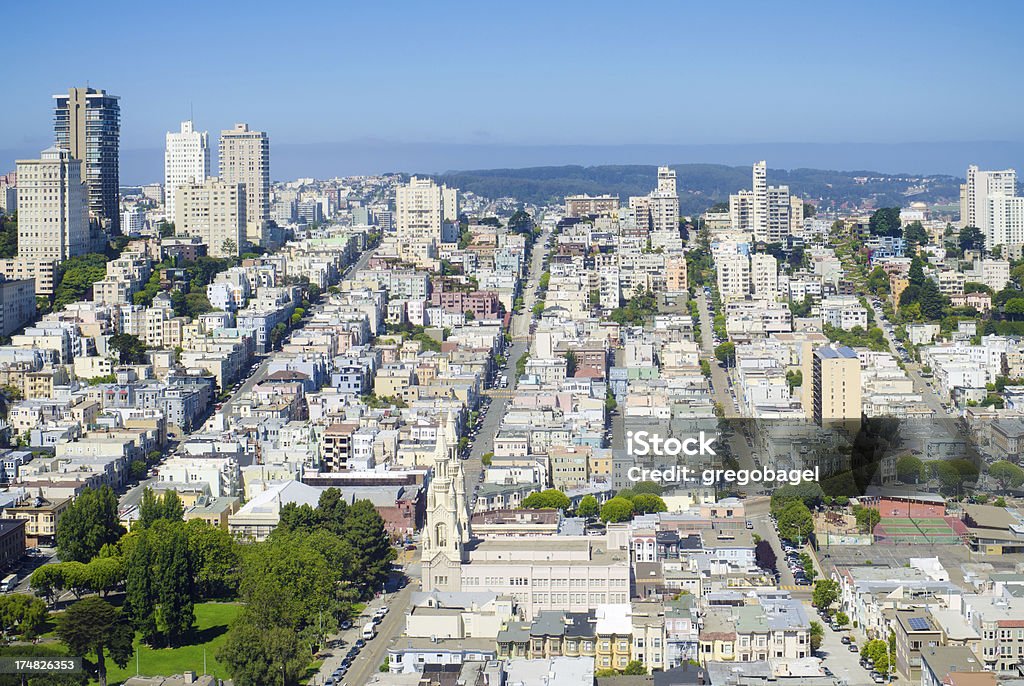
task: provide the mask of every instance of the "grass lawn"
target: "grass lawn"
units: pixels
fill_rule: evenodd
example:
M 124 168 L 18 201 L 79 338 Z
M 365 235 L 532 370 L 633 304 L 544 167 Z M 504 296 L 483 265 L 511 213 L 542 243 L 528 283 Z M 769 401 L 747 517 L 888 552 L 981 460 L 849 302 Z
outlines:
M 138 635 L 134 641 L 138 657 L 139 673 L 144 676 L 167 676 L 192 670 L 199 674 L 204 674 L 203 666 L 204 648 L 206 656 L 206 673 L 222 679 L 229 678 L 226 668 L 215 659 L 216 651 L 224 641 L 228 626 L 241 610 L 241 604 L 208 602 L 195 604 L 196 622 L 188 645 L 172 648 L 153 648 L 140 643 Z M 123 670 L 107 658 L 108 680 L 109 684 L 116 684 L 136 674 L 136 659 L 134 655 Z

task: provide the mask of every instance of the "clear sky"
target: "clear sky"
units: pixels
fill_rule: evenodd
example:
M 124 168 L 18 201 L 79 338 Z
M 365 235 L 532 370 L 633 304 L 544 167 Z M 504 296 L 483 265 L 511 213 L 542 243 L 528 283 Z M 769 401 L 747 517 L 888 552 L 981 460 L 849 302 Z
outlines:
M 273 144 L 360 141 L 501 144 L 565 144 L 813 142 L 1022 141 L 1024 92 L 1019 75 L 1024 49 L 1020 35 L 1024 3 L 996 0 L 981 9 L 966 1 L 745 2 L 681 0 L 614 2 L 488 2 L 320 1 L 292 2 L 150 1 L 92 2 L 8 2 L 4 12 L 4 103 L 0 117 L 0 150 L 35 150 L 51 143 L 51 94 L 87 83 L 121 96 L 123 149 L 163 148 L 163 135 L 193 110 L 197 127 L 215 132 L 239 120 L 270 133 Z

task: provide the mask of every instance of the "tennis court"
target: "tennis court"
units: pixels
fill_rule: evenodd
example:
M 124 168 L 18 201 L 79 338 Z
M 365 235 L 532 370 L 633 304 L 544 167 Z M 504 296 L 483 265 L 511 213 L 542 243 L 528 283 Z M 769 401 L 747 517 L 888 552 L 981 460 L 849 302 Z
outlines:
M 960 538 L 944 518 L 938 517 L 924 517 L 917 519 L 906 517 L 884 517 L 875 529 L 876 542 L 898 545 L 927 543 L 932 544 L 955 544 L 960 542 Z

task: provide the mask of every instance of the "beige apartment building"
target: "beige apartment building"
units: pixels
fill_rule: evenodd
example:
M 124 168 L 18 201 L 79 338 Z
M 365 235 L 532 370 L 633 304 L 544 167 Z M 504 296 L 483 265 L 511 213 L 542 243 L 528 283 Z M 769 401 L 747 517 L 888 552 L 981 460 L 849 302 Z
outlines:
M 176 210 L 180 223 L 176 228 L 176 234 L 199 237 L 208 247 L 208 254 L 213 257 L 238 256 L 247 243 L 247 212 L 246 189 L 242 183 L 224 181 L 214 177 L 199 184 L 187 184 L 179 187 L 176 192 Z
M 458 191 L 443 185 L 439 187 L 433 180 L 413 176 L 408 184 L 400 186 L 396 189 L 396 225 L 399 238 L 413 240 L 432 240 L 436 243 L 441 243 L 445 223 L 457 223 L 459 210 Z
M 804 379 L 802 400 L 807 416 L 820 426 L 824 424 L 837 423 L 849 424 L 851 428 L 859 427 L 862 411 L 862 395 L 860 362 L 855 351 L 847 346 L 833 344 L 819 348 L 811 353 L 811 344 L 805 343 L 803 355 L 803 371 Z
M 221 180 L 227 184 L 243 184 L 244 198 L 245 236 L 249 243 L 263 246 L 267 240 L 267 223 L 270 217 L 270 161 L 269 138 L 265 132 L 250 130 L 246 123 L 238 123 L 233 129 L 222 131 L 220 140 L 219 171 Z
M 582 195 L 565 196 L 565 209 L 567 217 L 574 218 L 593 216 L 610 216 L 618 212 L 620 205 L 619 196 L 606 195 L 594 196 Z
M 63 260 L 87 253 L 89 249 L 89 223 L 86 187 L 83 182 L 81 161 L 73 158 L 68 150 L 52 147 L 42 152 L 40 159 L 17 160 L 18 230 L 18 259 L 25 261 L 38 261 Z

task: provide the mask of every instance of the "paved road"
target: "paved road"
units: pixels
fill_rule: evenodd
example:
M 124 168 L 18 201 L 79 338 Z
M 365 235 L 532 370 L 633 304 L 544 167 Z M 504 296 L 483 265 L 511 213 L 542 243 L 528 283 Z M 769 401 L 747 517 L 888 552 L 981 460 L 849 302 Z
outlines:
M 388 613 L 377 627 L 377 635 L 368 642 L 351 664 L 346 674 L 336 683 L 344 686 L 365 684 L 373 674 L 377 673 L 386 656 L 387 649 L 404 630 L 406 613 L 412 592 L 418 589 L 418 585 L 412 582 L 395 594 L 390 594 L 385 598 L 378 598 L 369 604 L 361 617 L 354 620 L 352 628 L 332 638 L 342 640 L 341 646 L 330 650 L 331 656 L 326 658 L 318 673 L 308 683 L 322 686 L 339 665 L 351 646 L 360 638 L 362 628 L 376 609 L 386 605 L 389 609 Z
M 499 372 L 509 375 L 509 389 L 514 390 L 518 382 L 515 372 L 516 361 L 529 349 L 529 343 L 532 338 L 529 334 L 529 328 L 532 317 L 531 311 L 536 301 L 535 291 L 538 286 L 543 270 L 543 258 L 547 251 L 545 245 L 551 233 L 547 228 L 534 245 L 528 273 L 524 280 L 523 290 L 524 306 L 519 314 L 513 316 L 511 327 L 513 334 L 513 341 L 507 350 L 506 357 L 508 368 Z M 483 413 L 482 425 L 463 465 L 467 495 L 472 502 L 478 488 L 483 470 L 482 457 L 485 453 L 493 452 L 493 443 L 496 433 L 500 427 L 509 399 L 503 395 L 492 396 L 491 406 Z

